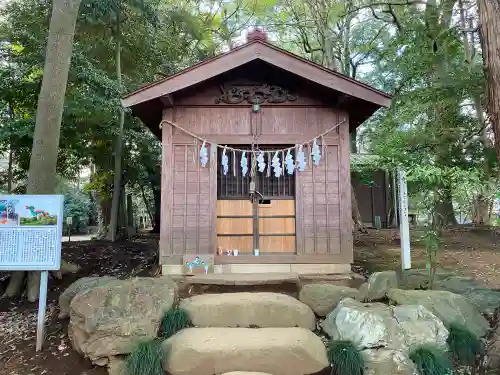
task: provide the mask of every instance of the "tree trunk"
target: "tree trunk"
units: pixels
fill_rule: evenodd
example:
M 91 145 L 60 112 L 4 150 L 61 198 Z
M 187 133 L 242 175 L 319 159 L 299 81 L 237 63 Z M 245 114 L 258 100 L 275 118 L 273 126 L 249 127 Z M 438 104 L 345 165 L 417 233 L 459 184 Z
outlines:
M 7 190 L 8 194 L 12 194 L 13 186 L 13 144 L 12 133 L 13 135 L 12 123 L 9 123 L 9 132 L 10 136 L 9 147 L 8 159 L 7 180 Z M 9 115 L 12 122 L 14 119 L 14 111 L 12 106 L 9 102 Z
M 105 238 L 106 227 L 104 221 L 104 217 L 102 205 L 99 193 L 95 192 L 96 209 L 97 221 L 97 232 L 96 234 L 97 238 Z
M 7 190 L 8 194 L 12 194 L 13 186 L 13 151 L 12 142 L 11 140 L 9 147 L 8 160 L 7 181 Z
M 99 239 L 103 239 L 107 237 L 107 234 L 110 216 L 110 201 L 107 197 L 103 197 L 96 191 L 97 211 L 97 218 L 98 228 L 96 237 Z
M 353 231 L 359 231 L 364 233 L 368 232 L 366 228 L 363 223 L 357 202 L 354 189 L 351 182 L 351 195 L 352 215 L 353 227 Z
M 144 203 L 144 204 L 146 208 L 147 213 L 152 224 L 154 222 L 153 217 L 148 201 L 145 192 L 144 187 L 141 183 L 141 191 Z
M 119 114 L 119 131 L 116 142 L 115 151 L 115 157 L 114 180 L 110 223 L 108 233 L 108 239 L 114 242 L 117 240 L 117 233 L 119 221 L 119 212 L 121 189 L 122 165 L 122 151 L 123 147 L 124 125 L 125 113 L 123 107 L 120 105 Z M 121 11 L 119 2 L 118 8 L 116 14 L 116 55 L 115 60 L 116 66 L 117 82 L 120 93 L 122 89 L 121 64 L 121 40 L 120 15 Z
M 127 194 L 126 198 L 127 216 L 127 226 L 130 227 L 135 227 L 135 220 L 134 216 L 133 203 L 132 194 Z
M 436 228 L 442 228 L 449 225 L 456 226 L 458 223 L 455 216 L 452 200 L 451 190 L 446 189 L 446 191 L 440 195 L 440 199 L 435 203 L 434 212 L 433 223 Z
M 474 198 L 472 206 L 472 222 L 477 225 L 484 225 L 489 223 L 490 219 L 489 208 L 491 200 L 486 197 L 492 195 L 491 186 L 492 174 L 490 170 L 488 158 L 488 152 L 491 147 L 491 143 L 488 137 L 488 133 L 482 104 L 480 95 L 474 95 L 472 99 L 478 123 L 478 128 L 482 129 L 480 138 L 483 152 L 483 169 L 484 177 L 482 180 L 483 184 L 480 188 L 480 193 Z M 469 36 L 467 32 L 463 31 L 462 36 L 465 54 L 465 59 L 471 71 L 475 64 L 474 54 L 474 33 Z M 466 18 L 463 0 L 459 0 L 460 22 L 461 29 L 473 28 L 473 20 L 469 18 L 469 24 L 466 23 Z
M 54 194 L 56 185 L 56 170 L 59 140 L 66 88 L 71 57 L 76 21 L 81 0 L 54 0 L 52 8 L 41 89 L 38 99 L 35 128 L 27 184 L 27 194 Z M 38 298 L 40 278 L 39 272 L 30 272 L 28 278 L 27 285 L 28 301 L 33 302 Z M 23 285 L 24 272 L 13 273 L 6 294 L 12 296 L 20 293 Z
M 495 141 L 495 147 L 497 158 L 500 164 L 500 6 L 497 0 L 478 0 L 479 28 L 486 79 L 487 95 L 487 112 L 493 129 Z
M 472 222 L 476 225 L 485 225 L 489 224 L 490 216 L 490 200 L 486 197 L 482 195 L 477 195 L 473 201 L 472 214 Z
M 152 221 L 153 230 L 151 231 L 154 233 L 160 233 L 161 211 L 161 190 L 157 188 L 153 188 L 154 208 L 154 221 Z
M 126 197 L 126 189 L 122 184 L 120 196 L 119 218 L 119 223 L 121 230 L 126 232 L 126 229 L 128 225 L 128 213 Z

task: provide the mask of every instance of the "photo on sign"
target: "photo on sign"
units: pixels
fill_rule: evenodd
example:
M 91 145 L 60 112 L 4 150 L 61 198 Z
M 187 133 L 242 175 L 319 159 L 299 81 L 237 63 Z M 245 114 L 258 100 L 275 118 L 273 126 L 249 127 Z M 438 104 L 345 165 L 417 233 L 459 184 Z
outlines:
M 20 207 L 20 226 L 48 226 L 57 225 L 58 216 L 57 215 L 57 208 L 43 202 L 36 202 L 32 205 L 30 201 L 25 203 L 27 204 Z
M 19 215 L 16 211 L 16 205 L 18 202 L 18 200 L 4 199 L 0 199 L 0 225 L 11 226 L 15 226 L 19 225 Z

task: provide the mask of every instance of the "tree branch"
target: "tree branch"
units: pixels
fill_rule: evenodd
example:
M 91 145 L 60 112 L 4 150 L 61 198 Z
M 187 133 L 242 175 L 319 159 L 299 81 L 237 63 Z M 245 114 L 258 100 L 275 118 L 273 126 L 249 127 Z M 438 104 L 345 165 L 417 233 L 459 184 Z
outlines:
M 408 1 L 394 2 L 375 2 L 357 7 L 351 9 L 343 14 L 342 16 L 345 16 L 352 13 L 356 13 L 364 9 L 365 9 L 382 6 L 409 6 L 413 5 L 422 4 L 428 6 L 435 6 L 433 5 L 428 3 L 427 1 L 423 0 L 412 0 L 414 1 L 406 0 Z

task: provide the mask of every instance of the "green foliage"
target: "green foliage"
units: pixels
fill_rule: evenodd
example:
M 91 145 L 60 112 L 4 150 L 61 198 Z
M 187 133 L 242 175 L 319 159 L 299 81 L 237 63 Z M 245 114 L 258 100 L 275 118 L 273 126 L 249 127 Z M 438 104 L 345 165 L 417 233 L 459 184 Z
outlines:
M 56 225 L 57 223 L 57 216 L 53 216 L 49 215 L 50 216 L 30 217 L 21 217 L 20 220 L 20 225 L 32 226 L 39 225 Z
M 333 340 L 328 343 L 327 350 L 327 354 L 332 370 L 335 375 L 363 375 L 364 361 L 362 356 L 352 342 L 348 341 L 333 341 Z
M 71 229 L 72 233 L 84 233 L 86 229 L 89 220 L 89 216 L 91 212 L 92 208 L 92 204 L 88 196 L 78 191 L 69 192 L 64 195 L 64 217 L 72 217 L 72 224 Z
M 137 344 L 128 357 L 127 357 L 124 368 L 125 375 L 164 375 L 164 371 L 162 367 L 162 363 L 163 353 L 161 345 L 162 341 L 159 339 L 153 339 L 153 340 Z
M 160 330 L 160 336 L 166 339 L 174 335 L 181 330 L 188 327 L 192 326 L 191 320 L 186 310 L 177 308 L 172 308 L 166 312 L 162 320 Z
M 91 214 L 95 208 L 95 203 L 89 199 L 88 193 L 80 191 L 76 183 L 59 177 L 56 189 L 56 193 L 64 195 L 64 219 L 63 223 L 64 229 L 64 234 L 66 234 L 68 229 L 65 218 L 72 217 L 72 224 L 71 231 L 73 234 L 80 233 L 85 233 Z
M 410 353 L 410 358 L 415 364 L 419 375 L 452 375 L 452 366 L 448 354 L 441 348 L 429 345 L 425 345 L 414 348 Z
M 480 338 L 479 338 L 465 327 L 457 324 L 451 324 L 448 328 L 449 334 L 447 342 L 451 352 L 457 362 L 463 365 L 473 365 L 478 356 L 484 353 L 484 345 Z

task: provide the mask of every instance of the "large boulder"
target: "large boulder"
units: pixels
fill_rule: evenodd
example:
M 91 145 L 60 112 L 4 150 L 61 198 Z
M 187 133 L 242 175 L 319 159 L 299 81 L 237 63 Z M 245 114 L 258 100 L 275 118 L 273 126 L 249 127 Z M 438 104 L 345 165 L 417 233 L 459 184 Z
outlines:
M 277 375 L 300 375 L 316 373 L 329 366 L 325 347 L 320 338 L 310 331 L 302 328 L 262 328 L 258 329 L 246 328 L 187 328 L 163 342 L 163 347 L 166 357 L 163 368 L 172 375 L 205 375 L 222 374 L 235 371 L 256 372 L 262 372 Z
M 165 277 L 160 278 L 135 278 L 127 280 L 115 280 L 80 293 L 75 296 L 71 303 L 70 319 L 68 334 L 74 348 L 77 352 L 81 353 L 97 364 L 106 365 L 109 357 L 129 353 L 137 342 L 151 339 L 157 336 L 159 324 L 165 312 L 172 307 L 176 297 L 177 288 L 176 283 Z
M 261 292 L 263 293 L 242 293 L 208 294 L 194 296 L 181 301 L 179 307 L 187 311 L 194 326 L 201 327 L 299 327 L 315 330 L 315 316 L 311 309 L 303 303 L 285 294 Z
M 398 287 L 398 279 L 397 275 L 395 271 L 383 271 L 381 272 L 376 272 L 371 274 L 367 282 L 360 287 L 359 294 L 360 299 L 367 302 L 379 300 L 385 298 L 389 289 Z
M 321 324 L 324 331 L 334 340 L 349 340 L 361 350 L 368 348 L 383 348 L 402 351 L 406 353 L 413 345 L 429 343 L 444 347 L 448 336 L 448 332 L 441 320 L 423 306 L 416 305 L 390 306 L 380 303 L 363 303 L 346 297 L 338 305 L 326 318 Z
M 383 349 L 368 349 L 361 352 L 365 360 L 365 370 L 364 375 L 418 375 L 418 374 L 414 365 L 407 355 L 400 351 Z
M 309 284 L 302 287 L 299 294 L 299 300 L 309 306 L 317 316 L 323 317 L 332 311 L 343 298 L 347 297 L 356 298 L 359 293 L 357 289 L 348 287 L 328 284 L 315 284 Z
M 425 269 L 407 269 L 409 270 L 404 270 L 399 274 L 398 285 L 399 283 L 399 288 L 412 290 L 413 289 L 427 289 L 429 286 L 429 270 Z M 435 283 L 450 276 L 450 273 L 441 269 L 437 269 L 434 278 Z
M 116 278 L 108 276 L 102 277 L 84 277 L 77 280 L 68 287 L 59 297 L 59 305 L 60 309 L 59 318 L 61 319 L 69 317 L 70 311 L 70 304 L 73 298 L 79 293 L 90 289 L 97 286 L 103 285 L 112 280 L 116 280 Z
M 436 273 L 434 284 L 434 290 L 443 290 L 464 296 L 477 308 L 480 313 L 485 314 L 490 314 L 494 313 L 496 309 L 500 307 L 500 290 L 488 288 L 480 281 L 470 277 L 458 276 L 441 270 Z M 424 289 L 428 288 L 428 279 L 429 281 L 428 271 L 424 269 L 411 269 L 403 272 L 400 279 L 400 285 L 401 289 Z
M 108 374 L 111 375 L 126 375 L 125 361 L 125 357 L 119 356 L 121 357 L 111 357 L 109 358 L 108 369 Z
M 463 296 L 446 291 L 436 291 L 391 289 L 388 293 L 388 298 L 392 301 L 400 305 L 404 305 L 411 304 L 424 306 L 431 311 L 443 321 L 447 326 L 453 323 L 466 326 L 472 332 L 480 337 L 484 336 L 489 328 L 489 323 L 480 313 L 471 302 L 470 302 Z

